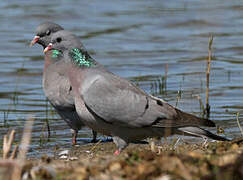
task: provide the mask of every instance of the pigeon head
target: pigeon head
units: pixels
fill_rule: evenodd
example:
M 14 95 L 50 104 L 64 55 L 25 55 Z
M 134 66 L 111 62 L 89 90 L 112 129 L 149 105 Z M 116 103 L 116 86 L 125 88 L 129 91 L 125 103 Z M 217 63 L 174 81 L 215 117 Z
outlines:
M 44 50 L 44 52 L 46 52 L 52 49 L 53 50 L 57 50 L 63 53 L 66 51 L 73 49 L 73 48 L 84 49 L 84 48 L 78 37 L 70 32 L 68 31 L 62 30 L 57 32 L 52 35 L 51 42 Z
M 37 43 L 43 46 L 43 48 L 46 48 L 47 46 L 51 41 L 52 34 L 58 31 L 63 30 L 63 28 L 59 25 L 55 23 L 49 22 L 46 22 L 39 24 L 36 30 L 36 34 L 32 41 L 31 40 L 30 46 L 32 46 L 36 43 Z
M 44 53 L 49 52 L 47 51 L 52 50 L 53 53 L 52 57 L 56 57 L 57 55 L 55 54 L 61 54 L 65 57 L 65 61 L 70 61 L 81 67 L 89 67 L 97 65 L 97 64 L 94 59 L 91 58 L 91 57 L 85 49 L 84 47 L 77 36 L 68 31 L 62 30 L 53 34 L 51 39 L 51 43 L 44 49 Z

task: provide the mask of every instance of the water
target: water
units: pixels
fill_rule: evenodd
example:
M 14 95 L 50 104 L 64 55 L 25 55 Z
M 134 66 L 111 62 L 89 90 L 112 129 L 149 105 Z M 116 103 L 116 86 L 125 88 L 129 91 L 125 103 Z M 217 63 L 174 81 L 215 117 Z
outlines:
M 199 102 L 195 96 L 199 95 L 205 105 L 205 90 L 206 84 L 205 77 L 206 61 L 208 53 L 208 41 L 210 32 L 214 34 L 213 49 L 213 60 L 211 65 L 210 84 L 210 91 L 211 119 L 225 129 L 225 136 L 232 138 L 241 136 L 236 121 L 236 113 L 240 111 L 240 121 L 243 116 L 243 83 L 242 79 L 243 73 L 243 63 L 242 59 L 243 53 L 243 2 L 238 0 L 233 1 L 221 0 L 215 0 L 197 1 L 191 0 L 183 2 L 179 0 L 173 1 L 140 1 L 136 0 L 128 1 L 114 1 L 110 0 L 104 1 L 92 0 L 77 1 L 73 0 L 67 1 L 21 1 L 14 0 L 1 2 L 0 7 L 0 63 L 1 67 L 0 76 L 0 143 L 9 129 L 16 129 L 18 142 L 26 119 L 30 114 L 34 114 L 36 118 L 32 136 L 31 150 L 30 155 L 40 155 L 44 153 L 51 153 L 57 146 L 62 148 L 71 147 L 71 135 L 70 130 L 64 122 L 56 115 L 48 104 L 43 93 L 41 84 L 43 64 L 43 55 L 41 46 L 28 47 L 38 24 L 44 21 L 53 21 L 80 36 L 82 41 L 95 59 L 106 66 L 109 70 L 125 78 L 132 80 L 147 92 L 163 98 L 171 104 L 175 105 L 184 111 L 200 116 L 201 112 Z M 91 131 L 86 128 L 79 132 L 79 144 L 91 137 Z M 159 90 L 159 84 L 168 68 L 166 87 Z M 51 130 L 51 139 L 47 142 L 46 120 L 48 119 Z M 177 104 L 178 90 L 182 96 Z M 211 129 L 214 133 L 215 129 Z

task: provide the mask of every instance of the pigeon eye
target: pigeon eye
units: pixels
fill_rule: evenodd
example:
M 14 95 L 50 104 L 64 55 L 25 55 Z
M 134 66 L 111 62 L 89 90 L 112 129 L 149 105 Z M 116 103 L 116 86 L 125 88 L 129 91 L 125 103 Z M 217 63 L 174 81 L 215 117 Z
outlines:
M 56 39 L 59 44 L 62 40 L 62 39 L 63 38 L 59 37 Z
M 46 36 L 47 34 L 49 36 L 51 33 L 50 29 L 49 31 L 48 29 L 46 32 Z

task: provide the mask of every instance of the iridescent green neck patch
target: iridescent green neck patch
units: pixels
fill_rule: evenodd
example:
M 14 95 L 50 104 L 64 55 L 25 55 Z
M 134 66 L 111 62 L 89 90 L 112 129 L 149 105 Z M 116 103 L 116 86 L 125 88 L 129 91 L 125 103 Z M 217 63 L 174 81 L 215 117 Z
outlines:
M 52 58 L 56 58 L 61 55 L 61 52 L 57 50 L 52 50 Z
M 83 66 L 90 67 L 96 64 L 94 64 L 94 63 L 87 53 L 83 53 L 80 49 L 77 48 L 73 48 L 69 53 L 70 56 L 75 63 L 76 64 L 81 67 Z

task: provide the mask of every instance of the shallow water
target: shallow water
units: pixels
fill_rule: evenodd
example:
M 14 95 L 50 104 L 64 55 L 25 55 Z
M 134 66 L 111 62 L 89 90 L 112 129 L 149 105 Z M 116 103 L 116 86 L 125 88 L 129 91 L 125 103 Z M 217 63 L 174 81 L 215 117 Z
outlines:
M 205 77 L 206 61 L 208 54 L 208 41 L 210 33 L 214 34 L 213 49 L 213 60 L 211 65 L 210 84 L 210 99 L 211 111 L 210 118 L 223 128 L 226 136 L 232 138 L 241 136 L 236 120 L 236 113 L 241 112 L 240 121 L 243 116 L 243 83 L 242 79 L 243 71 L 243 63 L 242 59 L 243 53 L 243 3 L 237 0 L 233 1 L 222 0 L 190 1 L 183 2 L 178 0 L 172 2 L 155 0 L 151 1 L 105 1 L 77 1 L 73 0 L 67 1 L 21 1 L 14 0 L 6 2 L 1 2 L 0 7 L 0 63 L 1 67 L 0 76 L 0 144 L 4 135 L 10 129 L 17 129 L 17 141 L 21 135 L 26 118 L 31 114 L 35 115 L 35 123 L 32 135 L 32 142 L 30 155 L 40 155 L 44 153 L 51 153 L 56 148 L 66 148 L 71 147 L 71 135 L 70 130 L 64 122 L 55 113 L 46 100 L 42 90 L 42 84 L 43 55 L 41 46 L 27 47 L 34 35 L 36 26 L 43 21 L 53 21 L 80 36 L 82 41 L 95 59 L 106 66 L 109 70 L 136 83 L 147 92 L 163 98 L 171 104 L 183 110 L 201 116 L 199 101 L 195 96 L 199 95 L 205 105 L 205 90 L 206 84 Z M 84 144 L 83 140 L 91 137 L 91 131 L 86 128 L 79 132 L 79 144 Z M 47 119 L 52 133 L 48 142 L 46 123 Z M 165 74 L 167 78 L 165 83 Z

